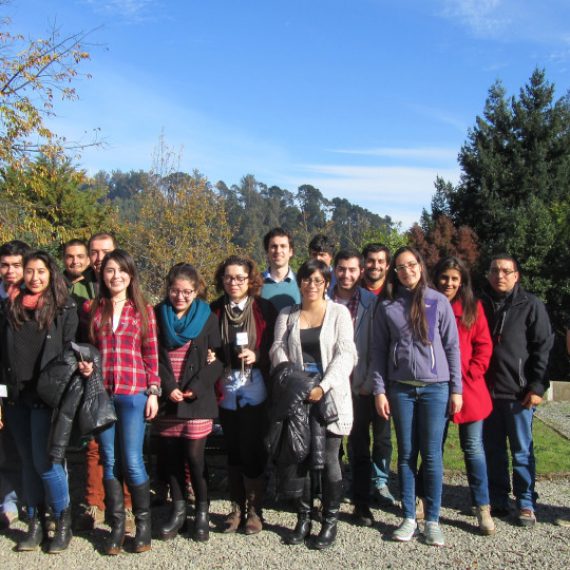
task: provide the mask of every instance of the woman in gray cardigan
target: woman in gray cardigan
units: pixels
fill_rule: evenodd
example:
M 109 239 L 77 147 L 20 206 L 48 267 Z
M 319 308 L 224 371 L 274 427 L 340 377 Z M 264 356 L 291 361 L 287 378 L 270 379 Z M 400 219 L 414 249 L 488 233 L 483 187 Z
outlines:
M 289 362 L 296 368 L 312 374 L 320 374 L 322 378 L 319 385 L 310 391 L 306 401 L 313 406 L 326 397 L 332 400 L 338 412 L 338 419 L 326 426 L 325 449 L 325 458 L 323 474 L 323 502 L 324 514 L 322 528 L 313 543 L 313 548 L 322 549 L 334 543 L 342 490 L 342 477 L 339 460 L 339 449 L 344 435 L 349 435 L 353 422 L 350 383 L 350 375 L 357 361 L 357 354 L 353 339 L 353 327 L 348 309 L 327 299 L 326 290 L 330 283 L 331 273 L 327 265 L 318 260 L 309 260 L 302 265 L 297 274 L 297 279 L 303 303 L 282 310 L 277 318 L 274 340 L 270 353 L 273 368 L 282 362 Z M 298 522 L 295 528 L 286 539 L 287 544 L 301 544 L 310 534 L 311 528 L 310 513 L 312 505 L 309 476 L 309 462 L 304 462 L 297 468 L 298 474 L 305 477 L 304 491 L 297 499 Z

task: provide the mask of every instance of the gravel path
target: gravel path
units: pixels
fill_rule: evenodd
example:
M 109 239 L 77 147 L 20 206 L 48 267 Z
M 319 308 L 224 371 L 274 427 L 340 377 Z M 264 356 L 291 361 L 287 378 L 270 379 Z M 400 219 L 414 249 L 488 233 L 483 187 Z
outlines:
M 93 570 L 101 568 L 140 568 L 167 569 L 182 568 L 213 569 L 217 568 L 296 569 L 378 568 L 417 569 L 443 568 L 464 569 L 505 568 L 543 570 L 568 569 L 570 565 L 570 529 L 554 525 L 557 516 L 570 517 L 570 482 L 569 478 L 541 479 L 536 486 L 540 496 L 537 514 L 539 522 L 533 530 L 516 527 L 512 521 L 497 521 L 497 534 L 492 537 L 480 537 L 474 529 L 475 519 L 465 512 L 468 506 L 468 491 L 465 478 L 460 475 L 446 475 L 442 523 L 447 542 L 444 548 L 427 547 L 419 538 L 406 545 L 392 542 L 386 538 L 399 522 L 398 511 L 373 510 L 377 521 L 373 528 L 356 527 L 350 521 L 351 505 L 343 504 L 338 540 L 328 551 L 312 551 L 302 546 L 294 547 L 284 545 L 281 540 L 286 530 L 294 525 L 294 513 L 269 508 L 265 510 L 266 530 L 256 536 L 212 534 L 209 543 L 197 544 L 181 536 L 170 542 L 153 541 L 153 552 L 138 555 L 126 553 L 114 558 L 102 556 L 99 552 L 105 533 L 104 528 L 74 537 L 68 552 L 52 556 L 42 553 L 16 553 L 12 549 L 24 526 L 19 522 L 6 534 L 0 534 L 0 569 L 31 568 L 77 568 Z M 214 500 L 212 504 L 213 524 L 219 524 L 229 505 L 228 501 Z M 154 511 L 155 521 L 164 515 L 164 508 Z

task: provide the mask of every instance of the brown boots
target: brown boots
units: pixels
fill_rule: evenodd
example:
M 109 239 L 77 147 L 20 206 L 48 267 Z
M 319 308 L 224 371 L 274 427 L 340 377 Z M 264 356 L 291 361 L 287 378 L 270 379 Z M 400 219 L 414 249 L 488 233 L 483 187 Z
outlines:
M 232 501 L 231 511 L 227 516 L 224 523 L 224 533 L 231 533 L 236 532 L 243 524 L 245 533 L 249 535 L 258 533 L 263 529 L 262 518 L 262 507 L 265 485 L 265 481 L 263 477 L 252 479 L 243 476 L 239 467 L 233 466 L 229 466 L 228 471 L 228 483 L 231 501 Z

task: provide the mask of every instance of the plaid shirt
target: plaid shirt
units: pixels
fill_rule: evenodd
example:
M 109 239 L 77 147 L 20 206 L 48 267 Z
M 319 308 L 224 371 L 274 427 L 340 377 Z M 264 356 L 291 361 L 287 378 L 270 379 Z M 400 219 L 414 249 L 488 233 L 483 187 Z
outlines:
M 131 301 L 127 301 L 121 314 L 119 324 L 114 333 L 112 329 L 112 323 L 101 324 L 101 310 L 97 311 L 94 317 L 95 321 L 95 333 L 102 360 L 102 370 L 105 388 L 111 393 L 125 395 L 134 395 L 142 392 L 152 385 L 160 386 L 161 382 L 158 373 L 158 350 L 156 321 L 153 308 L 148 305 L 148 332 L 146 338 L 142 338 L 140 332 L 140 320 L 134 305 Z
M 353 324 L 354 325 L 356 320 L 360 298 L 360 291 L 359 287 L 356 287 L 355 291 L 351 298 L 350 298 L 347 303 L 344 299 L 340 299 L 337 294 L 336 287 L 334 291 L 334 296 L 333 300 L 340 304 L 344 304 L 350 312 Z

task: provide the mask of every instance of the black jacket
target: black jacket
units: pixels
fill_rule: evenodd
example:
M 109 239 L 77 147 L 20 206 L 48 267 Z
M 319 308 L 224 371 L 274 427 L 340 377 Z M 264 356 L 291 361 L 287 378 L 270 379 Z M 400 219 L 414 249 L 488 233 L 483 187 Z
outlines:
M 490 364 L 485 377 L 493 398 L 522 400 L 530 390 L 541 397 L 549 387 L 547 372 L 549 355 L 553 342 L 553 335 L 548 315 L 545 306 L 539 299 L 516 284 L 511 295 L 509 295 L 502 306 L 497 306 L 490 287 L 486 290 L 481 299 L 489 325 L 493 341 L 493 352 Z
M 82 345 L 89 349 L 88 359 L 94 363 L 94 372 L 87 380 L 77 370 L 78 361 L 75 352 L 70 348 L 66 349 L 61 356 L 51 361 L 38 378 L 37 393 L 46 404 L 53 409 L 48 449 L 48 455 L 55 463 L 61 463 L 65 457 L 75 420 L 82 436 L 93 434 L 107 427 L 116 421 L 116 415 L 107 393 L 104 388 L 99 351 L 93 345 Z
M 45 341 L 40 360 L 40 371 L 44 370 L 51 361 L 61 355 L 66 345 L 75 339 L 78 322 L 77 306 L 73 299 L 69 297 L 65 306 L 57 314 L 51 326 L 47 332 Z M 5 301 L 0 308 L 0 365 L 3 383 L 8 386 L 8 400 L 17 400 L 20 392 L 23 387 L 18 381 L 12 368 L 11 361 L 11 356 L 14 352 L 14 343 L 12 327 L 9 323 L 7 313 L 7 305 Z
M 160 405 L 160 415 L 169 416 L 181 419 L 203 419 L 216 418 L 218 414 L 218 409 L 214 385 L 222 373 L 223 367 L 219 359 L 210 364 L 206 363 L 208 347 L 217 351 L 221 343 L 218 320 L 212 312 L 206 322 L 199 336 L 192 342 L 180 383 L 175 379 L 167 349 L 161 339 L 160 325 L 158 330 L 159 346 L 159 375 L 161 379 L 162 395 Z M 177 403 L 170 401 L 168 396 L 176 387 L 182 391 L 191 390 L 195 396 L 195 398 Z

